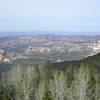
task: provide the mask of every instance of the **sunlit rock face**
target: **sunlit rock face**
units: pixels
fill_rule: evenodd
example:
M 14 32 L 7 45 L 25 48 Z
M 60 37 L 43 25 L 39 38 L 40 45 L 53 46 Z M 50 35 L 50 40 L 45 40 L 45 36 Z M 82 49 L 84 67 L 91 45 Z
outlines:
M 10 63 L 10 59 L 7 57 L 7 53 L 5 51 L 0 49 L 0 62 Z
M 88 46 L 88 47 L 92 49 L 94 53 L 100 53 L 100 40 L 98 40 L 98 41 Z

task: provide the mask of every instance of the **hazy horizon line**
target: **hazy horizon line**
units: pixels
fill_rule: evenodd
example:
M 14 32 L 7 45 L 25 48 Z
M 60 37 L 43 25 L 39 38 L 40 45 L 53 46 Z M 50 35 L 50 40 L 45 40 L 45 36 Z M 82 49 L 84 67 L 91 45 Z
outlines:
M 74 35 L 79 36 L 99 36 L 100 34 L 100 32 L 75 32 L 61 31 L 28 31 L 30 32 L 22 31 L 24 32 L 20 31 L 16 31 L 10 32 L 12 31 L 5 32 L 7 31 L 3 32 L 5 31 L 1 32 L 0 33 L 0 37 L 9 36 L 20 36 L 24 35 L 29 36 L 44 35 L 61 35 L 72 36 L 76 36 Z

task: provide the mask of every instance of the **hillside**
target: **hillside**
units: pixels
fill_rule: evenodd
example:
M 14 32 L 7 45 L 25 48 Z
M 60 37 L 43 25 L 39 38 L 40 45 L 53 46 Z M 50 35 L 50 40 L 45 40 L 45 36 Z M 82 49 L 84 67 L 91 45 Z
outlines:
M 94 68 L 98 70 L 99 69 L 100 71 L 100 53 L 97 54 L 93 56 L 90 56 L 81 60 L 72 61 L 68 61 L 62 62 L 52 63 L 51 66 L 52 67 L 55 69 L 56 69 L 60 70 L 65 69 L 69 66 L 71 65 L 72 67 L 76 68 L 80 67 L 81 64 L 85 65 L 89 65 Z M 11 68 L 16 65 L 17 67 L 17 64 L 10 64 L 4 63 L 0 63 L 0 73 L 3 72 L 7 71 L 10 67 Z M 25 65 L 25 64 L 22 66 L 29 66 L 29 64 Z M 32 65 L 31 63 L 30 65 Z
M 0 62 L 0 75 L 1 77 L 2 73 L 7 71 L 11 68 L 12 68 L 13 65 L 12 64 L 4 63 Z
M 75 60 L 74 61 L 82 59 L 91 55 L 92 55 L 96 54 L 100 52 L 100 36 L 80 36 L 74 35 L 76 36 L 57 35 L 50 35 L 45 34 L 43 35 L 27 36 L 23 35 L 21 36 L 17 36 L 1 37 L 0 40 L 0 50 L 4 50 L 7 54 L 7 58 L 11 59 L 10 60 L 10 62 L 29 64 L 36 63 L 43 63 L 47 60 L 50 60 L 52 64 L 53 63 L 56 62 L 71 61 Z
M 71 65 L 74 67 L 78 67 L 82 64 L 85 65 L 89 65 L 94 68 L 99 69 L 100 69 L 100 53 L 97 54 L 93 56 L 90 56 L 81 60 L 71 61 L 67 61 L 63 62 L 55 63 L 52 64 L 53 67 L 59 69 L 64 69 Z

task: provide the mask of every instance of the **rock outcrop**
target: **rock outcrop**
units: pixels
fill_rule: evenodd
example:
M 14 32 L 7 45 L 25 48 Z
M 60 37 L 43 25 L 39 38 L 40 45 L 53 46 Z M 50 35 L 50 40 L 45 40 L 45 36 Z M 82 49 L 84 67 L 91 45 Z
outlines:
M 0 62 L 10 63 L 10 60 L 7 56 L 7 52 L 5 52 L 5 51 L 0 49 Z

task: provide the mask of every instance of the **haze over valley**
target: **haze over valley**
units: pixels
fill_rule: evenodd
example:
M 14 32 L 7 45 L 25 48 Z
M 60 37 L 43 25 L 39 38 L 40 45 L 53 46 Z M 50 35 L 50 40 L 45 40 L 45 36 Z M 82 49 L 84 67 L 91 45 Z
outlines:
M 43 63 L 47 60 L 49 60 L 53 63 L 54 62 L 61 62 L 68 61 L 79 60 L 85 58 L 89 56 L 91 56 L 100 52 L 100 36 L 98 35 L 66 35 L 48 34 L 28 35 L 22 33 L 22 35 L 20 35 L 16 33 L 16 35 L 8 36 L 4 36 L 0 38 L 0 51 L 1 49 L 0 56 L 0 62 L 13 63 L 20 63 L 18 64 L 24 63 L 31 64 L 35 62 L 39 63 Z M 5 53 L 3 53 L 4 51 Z M 6 57 L 5 55 L 6 54 Z

